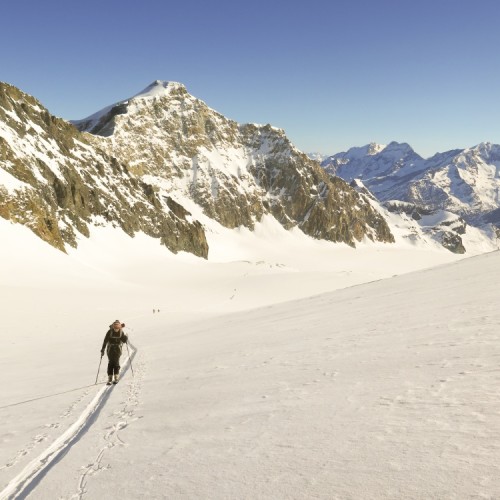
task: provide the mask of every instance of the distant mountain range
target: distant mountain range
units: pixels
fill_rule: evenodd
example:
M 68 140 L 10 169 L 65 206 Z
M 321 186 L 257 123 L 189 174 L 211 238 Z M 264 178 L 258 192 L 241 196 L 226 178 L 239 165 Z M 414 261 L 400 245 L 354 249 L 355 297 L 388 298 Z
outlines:
M 458 149 L 436 154 L 428 159 L 423 159 L 408 144 L 393 142 L 387 145 L 373 143 L 329 156 L 322 156 L 318 153 L 311 154 L 312 158 L 321 158 L 321 166 L 331 175 L 343 178 L 384 208 L 418 224 L 420 231 L 454 252 L 465 253 L 468 247 L 475 245 L 490 250 L 498 247 L 500 232 L 500 146 L 488 142 L 466 149 Z
M 462 216 L 469 224 L 480 225 L 491 222 L 500 224 L 498 214 L 500 207 L 500 145 L 485 143 L 463 150 L 453 150 L 436 154 L 428 159 L 423 159 L 407 144 L 393 142 L 386 146 L 371 144 L 358 148 L 352 148 L 346 152 L 333 155 L 323 160 L 321 164 L 329 174 L 339 176 L 349 182 L 358 178 L 380 201 L 399 200 L 412 203 L 427 210 L 447 210 Z

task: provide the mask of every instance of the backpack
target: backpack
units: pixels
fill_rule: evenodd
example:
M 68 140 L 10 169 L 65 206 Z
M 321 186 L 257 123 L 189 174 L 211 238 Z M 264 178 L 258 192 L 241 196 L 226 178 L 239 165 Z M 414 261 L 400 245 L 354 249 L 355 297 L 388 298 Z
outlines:
M 107 347 L 108 352 L 111 351 L 119 352 L 121 355 L 122 351 L 122 340 L 123 332 L 120 328 L 119 334 L 120 335 L 116 336 L 114 331 L 110 328 L 110 335 L 108 341 L 108 349 Z

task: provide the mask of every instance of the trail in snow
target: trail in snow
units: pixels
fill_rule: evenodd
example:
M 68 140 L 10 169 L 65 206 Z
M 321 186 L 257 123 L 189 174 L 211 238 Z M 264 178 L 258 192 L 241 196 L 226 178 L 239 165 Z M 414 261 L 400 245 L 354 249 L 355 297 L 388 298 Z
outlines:
M 90 392 L 92 387 L 97 387 L 94 383 L 93 385 L 83 387 L 69 391 L 64 391 L 62 394 L 87 388 L 87 390 L 68 406 L 58 417 L 53 419 L 50 423 L 45 424 L 45 428 L 44 432 L 38 433 L 24 446 L 9 460 L 0 467 L 0 471 L 11 468 L 12 467 L 19 463 L 41 443 L 51 438 L 50 431 L 58 429 L 62 424 L 62 420 L 69 418 L 72 414 L 73 410 L 77 407 L 80 402 L 86 398 Z M 48 396 L 44 396 L 40 398 L 36 398 L 4 406 L 4 408 L 26 404 L 30 402 L 59 395 L 59 393 Z
M 106 445 L 100 449 L 97 455 L 93 461 L 82 468 L 82 473 L 78 481 L 77 493 L 71 496 L 71 500 L 82 500 L 88 492 L 88 485 L 89 479 L 97 474 L 110 468 L 110 465 L 104 463 L 104 458 L 107 452 L 116 446 L 125 446 L 127 445 L 120 435 L 120 431 L 126 428 L 133 422 L 143 417 L 135 415 L 135 408 L 139 402 L 139 394 L 141 389 L 144 372 L 144 367 L 142 363 L 135 369 L 133 379 L 129 386 L 127 397 L 122 408 L 114 412 L 113 416 L 117 419 L 116 423 L 109 427 L 105 433 L 104 438 Z
M 100 389 L 94 398 L 86 407 L 74 423 L 58 438 L 36 458 L 29 463 L 17 476 L 13 478 L 0 494 L 0 500 L 14 499 L 21 495 L 26 496 L 37 486 L 47 472 L 56 465 L 69 450 L 92 425 L 109 397 L 113 386 L 106 386 Z M 122 377 L 126 372 L 137 352 L 136 347 L 130 344 L 132 351 L 131 357 L 127 356 L 127 360 L 122 372 Z M 71 410 L 76 404 L 68 409 L 68 415 Z M 82 498 L 81 494 L 80 496 L 76 498 Z

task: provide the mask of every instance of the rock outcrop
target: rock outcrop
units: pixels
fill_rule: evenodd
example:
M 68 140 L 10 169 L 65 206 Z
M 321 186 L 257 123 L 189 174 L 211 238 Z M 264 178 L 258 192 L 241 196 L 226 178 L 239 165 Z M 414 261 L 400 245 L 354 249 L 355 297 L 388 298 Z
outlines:
M 418 223 L 423 233 L 439 243 L 445 248 L 453 253 L 462 254 L 466 253 L 466 249 L 462 237 L 466 234 L 468 225 L 462 217 L 452 213 L 438 209 L 434 210 L 422 207 L 412 203 L 394 200 L 390 200 L 382 205 L 392 213 L 409 216 Z

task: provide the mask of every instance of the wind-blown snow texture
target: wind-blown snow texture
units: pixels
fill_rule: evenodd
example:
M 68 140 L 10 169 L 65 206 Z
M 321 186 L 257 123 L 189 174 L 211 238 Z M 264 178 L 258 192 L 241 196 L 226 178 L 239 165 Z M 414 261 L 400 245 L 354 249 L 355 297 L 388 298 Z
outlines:
M 96 499 L 101 498 L 326 498 L 359 499 L 498 498 L 500 494 L 499 400 L 498 395 L 500 348 L 498 297 L 500 277 L 499 252 L 464 260 L 443 250 L 397 245 L 370 244 L 356 249 L 313 240 L 271 222 L 240 234 L 227 230 L 212 235 L 213 260 L 208 262 L 186 254 L 174 256 L 145 234 L 130 238 L 118 230 L 103 227 L 66 255 L 43 243 L 24 227 L 0 220 L 1 293 L 3 305 L 0 360 L 3 378 L 0 399 L 0 498 L 8 498 L 24 470 L 56 447 L 60 454 L 20 492 L 30 498 Z M 136 351 L 132 368 L 125 371 L 122 380 L 99 400 L 102 385 L 94 385 L 101 343 L 110 321 L 122 319 Z M 441 263 L 449 264 L 400 276 L 392 275 Z M 98 381 L 104 381 L 104 365 Z

